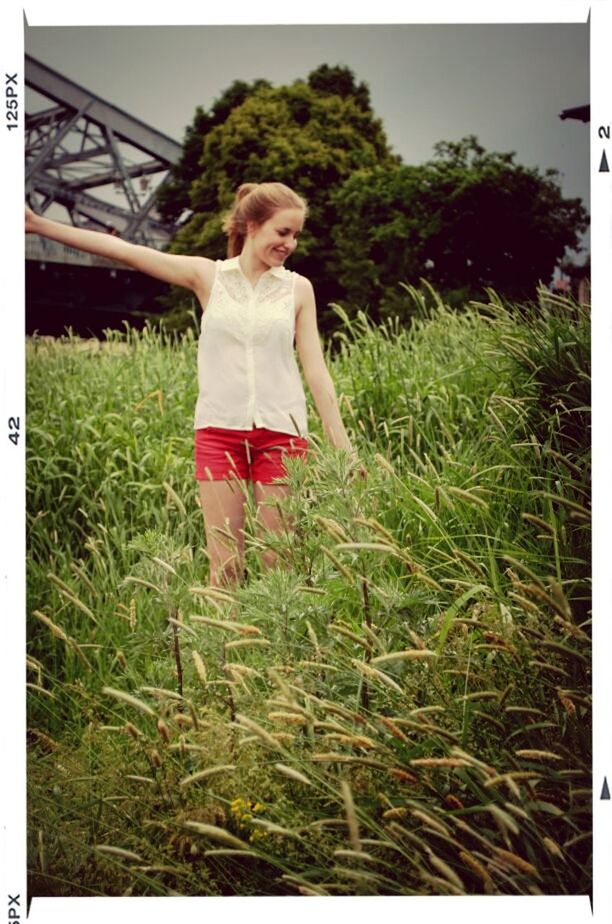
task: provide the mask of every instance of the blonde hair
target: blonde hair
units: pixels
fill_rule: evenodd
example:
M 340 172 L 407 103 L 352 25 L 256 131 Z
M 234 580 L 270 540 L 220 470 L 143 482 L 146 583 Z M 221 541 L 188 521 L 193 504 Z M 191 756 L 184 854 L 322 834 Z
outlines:
M 234 257 L 241 253 L 246 238 L 248 222 L 253 222 L 257 225 L 261 225 L 280 209 L 293 208 L 301 209 L 306 217 L 308 210 L 307 202 L 290 188 L 280 182 L 264 182 L 262 183 L 244 183 L 238 188 L 232 207 L 224 218 L 222 227 L 228 237 L 227 256 Z

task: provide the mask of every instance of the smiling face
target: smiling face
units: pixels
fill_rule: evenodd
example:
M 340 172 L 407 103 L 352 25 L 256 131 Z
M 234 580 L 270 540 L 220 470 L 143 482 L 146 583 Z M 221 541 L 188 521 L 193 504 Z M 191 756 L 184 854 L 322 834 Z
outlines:
M 269 219 L 259 225 L 249 222 L 247 229 L 247 241 L 256 259 L 267 268 L 281 266 L 297 247 L 298 237 L 303 227 L 305 215 L 303 210 L 299 208 L 278 209 Z

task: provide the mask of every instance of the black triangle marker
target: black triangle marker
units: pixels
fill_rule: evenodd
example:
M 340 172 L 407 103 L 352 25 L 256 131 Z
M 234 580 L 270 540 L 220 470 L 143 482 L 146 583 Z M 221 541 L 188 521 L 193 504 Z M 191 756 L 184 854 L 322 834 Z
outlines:
M 602 154 L 601 162 L 600 163 L 599 172 L 610 172 L 610 170 L 606 156 L 605 149 Z
M 607 777 L 604 777 L 604 781 L 601 796 L 600 798 L 603 800 L 610 800 L 611 798 L 610 792 L 607 781 Z

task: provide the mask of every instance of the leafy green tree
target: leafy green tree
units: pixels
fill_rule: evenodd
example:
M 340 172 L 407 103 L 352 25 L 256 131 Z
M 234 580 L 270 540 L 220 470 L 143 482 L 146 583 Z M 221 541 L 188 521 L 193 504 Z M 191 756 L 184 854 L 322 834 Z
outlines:
M 241 88 L 244 96 L 237 94 L 238 104 L 226 108 L 224 118 L 209 128 L 203 119 L 195 120 L 186 142 L 184 171 L 176 180 L 171 208 L 174 215 L 186 207 L 194 213 L 176 235 L 171 247 L 172 252 L 198 254 L 219 258 L 225 256 L 226 242 L 221 229 L 222 214 L 231 204 L 236 189 L 241 183 L 281 180 L 309 200 L 309 218 L 299 248 L 291 262 L 292 268 L 308 276 L 314 284 L 320 308 L 320 324 L 323 331 L 334 325 L 337 319 L 327 304 L 345 294 L 338 280 L 339 267 L 332 232 L 337 219 L 333 193 L 356 170 L 372 169 L 378 165 L 399 166 L 399 159 L 391 153 L 381 121 L 371 111 L 366 84 L 357 85 L 349 69 L 324 66 L 311 74 L 308 82 L 297 80 L 293 84 L 274 88 L 262 85 Z M 197 131 L 204 126 L 209 129 L 201 139 L 201 154 L 195 165 L 194 152 L 197 148 Z M 176 292 L 169 301 L 174 307 L 185 305 L 185 294 Z
M 258 89 L 272 85 L 264 79 L 257 79 L 251 84 L 238 80 L 234 81 L 213 104 L 209 113 L 198 105 L 192 123 L 186 128 L 182 154 L 177 163 L 170 169 L 170 178 L 157 192 L 157 206 L 164 220 L 171 222 L 176 221 L 184 210 L 189 208 L 189 189 L 191 184 L 199 175 L 200 170 L 199 165 L 202 155 L 204 138 L 215 126 L 223 123 L 233 108 L 242 104 L 249 95 Z
M 464 297 L 480 297 L 487 286 L 511 300 L 532 299 L 539 281 L 547 282 L 567 249 L 580 250 L 579 235 L 587 228 L 587 213 L 579 199 L 564 199 L 553 168 L 543 172 L 514 163 L 514 153 L 488 153 L 472 135 L 457 142 L 441 142 L 434 147 L 436 158 L 420 166 L 380 167 L 355 173 L 333 195 L 339 218 L 333 232 L 340 269 L 339 276 L 351 303 L 363 308 L 368 306 L 373 317 L 397 311 L 400 281 L 416 285 L 424 278 L 444 293 L 460 293 Z
M 330 95 L 338 95 L 344 98 L 349 96 L 353 97 L 359 106 L 366 111 L 371 109 L 369 89 L 365 82 L 356 83 L 354 74 L 347 66 L 331 66 L 323 64 L 309 75 L 308 84 L 315 92 Z

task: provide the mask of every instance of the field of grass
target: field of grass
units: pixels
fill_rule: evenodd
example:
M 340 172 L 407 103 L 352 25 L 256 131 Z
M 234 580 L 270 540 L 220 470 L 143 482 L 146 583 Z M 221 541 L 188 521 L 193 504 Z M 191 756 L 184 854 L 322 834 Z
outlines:
M 150 330 L 110 334 L 106 342 L 34 339 L 28 342 L 27 526 L 28 530 L 28 726 L 29 890 L 31 895 L 269 895 L 586 894 L 591 884 L 589 317 L 584 308 L 542 293 L 536 306 L 506 306 L 496 298 L 458 313 L 411 290 L 418 312 L 409 328 L 393 322 L 375 330 L 362 314 L 337 333 L 330 363 L 345 418 L 369 477 L 357 478 L 345 456 L 326 445 L 312 414 L 313 458 L 291 463 L 292 496 L 282 510 L 291 526 L 283 536 L 258 535 L 249 511 L 246 583 L 234 592 L 211 590 L 192 463 L 192 417 L 196 394 L 196 340 Z M 282 567 L 263 574 L 257 554 L 268 545 L 277 550 Z

